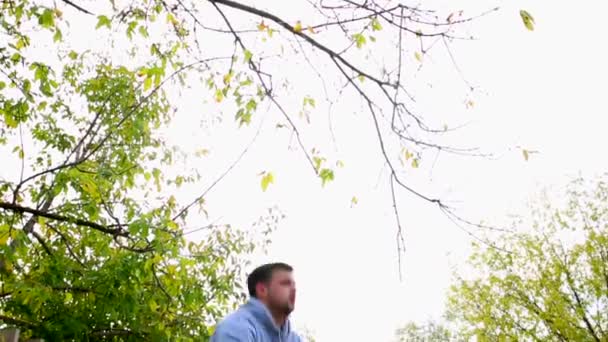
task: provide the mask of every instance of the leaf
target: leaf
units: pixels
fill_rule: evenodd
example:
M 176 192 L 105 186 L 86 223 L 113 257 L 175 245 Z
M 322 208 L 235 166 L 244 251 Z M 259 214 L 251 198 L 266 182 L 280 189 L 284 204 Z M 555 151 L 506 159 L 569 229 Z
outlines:
M 159 306 L 154 299 L 151 299 L 148 304 L 152 312 L 153 311 L 158 311 L 156 310 L 160 307 Z
M 313 160 L 315 168 L 315 170 L 319 170 L 322 164 L 325 160 L 326 159 L 321 157 L 315 156 L 314 155 Z
M 70 51 L 68 55 L 69 58 L 73 60 L 77 59 L 78 55 L 75 51 Z
M 224 98 L 224 94 L 222 90 L 218 88 L 215 93 L 215 101 L 218 103 L 222 102 Z
M 309 33 L 314 34 L 316 33 L 316 30 L 315 32 L 314 27 L 310 26 L 309 25 L 307 29 Z
M 371 24 L 373 32 L 374 31 L 378 31 L 382 30 L 382 28 L 381 24 L 377 18 L 373 18 Z
M 233 73 L 231 70 L 230 72 L 225 75 L 224 74 L 223 81 L 225 85 L 231 84 L 230 83 L 230 82 L 232 78 Z
M 62 40 L 62 33 L 60 29 L 56 28 L 55 31 L 55 35 L 54 33 L 53 40 L 54 42 L 58 42 Z
M 54 11 L 48 8 L 43 11 L 39 18 L 39 24 L 43 27 L 49 29 L 53 27 L 54 27 L 55 23 L 54 22 Z
M 144 91 L 146 91 L 150 89 L 152 85 L 152 77 L 149 76 L 145 78 L 144 83 Z
M 535 22 L 534 19 L 530 13 L 524 10 L 520 10 L 520 15 L 525 26 L 529 31 L 533 31 L 534 29 Z
M 99 15 L 98 18 L 98 22 L 95 28 L 98 29 L 105 26 L 106 27 L 109 29 L 111 28 L 111 21 L 107 16 L 103 15 Z
M 529 151 L 525 149 L 522 149 L 522 153 L 525 160 L 526 161 L 530 160 L 529 159 Z
M 406 161 L 413 157 L 413 152 L 412 154 L 409 150 L 405 149 L 404 150 L 404 157 Z
M 325 186 L 327 182 L 335 180 L 334 179 L 334 174 L 333 170 L 329 169 L 322 169 L 319 174 L 320 179 L 321 177 L 322 182 L 322 186 Z
M 351 199 L 351 207 L 352 207 L 358 204 L 358 198 L 355 196 L 354 195 Z
M 301 21 L 298 20 L 293 28 L 294 32 L 299 33 L 303 32 L 302 31 L 302 25 Z
M 412 160 L 411 164 L 412 168 L 418 168 L 419 166 L 419 160 L 416 158 Z
M 415 58 L 418 62 L 422 62 L 422 54 L 420 52 L 416 51 L 414 54 Z
M 358 48 L 362 48 L 365 44 L 366 43 L 366 39 L 364 35 L 359 33 L 352 35 L 352 38 Z
M 268 28 L 267 24 L 266 26 L 263 20 L 258 25 L 257 27 L 259 31 L 263 31 L 267 29 Z
M 309 105 L 309 106 L 314 108 L 315 106 L 315 102 L 314 98 L 308 97 L 308 96 L 304 98 L 303 103 L 304 106 Z
M 252 57 L 252 55 L 251 51 L 247 50 L 245 50 L 244 53 L 244 61 L 245 63 L 249 63 L 251 61 Z
M 261 187 L 264 192 L 265 192 L 270 184 L 274 184 L 274 175 L 270 172 L 265 172 L 261 180 Z

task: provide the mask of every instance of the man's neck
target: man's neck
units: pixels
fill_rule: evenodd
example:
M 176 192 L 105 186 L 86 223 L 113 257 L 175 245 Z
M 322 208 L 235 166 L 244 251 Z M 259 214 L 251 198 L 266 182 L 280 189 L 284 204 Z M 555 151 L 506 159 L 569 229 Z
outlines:
M 287 315 L 281 313 L 277 313 L 275 312 L 271 309 L 269 309 L 270 312 L 274 322 L 278 327 L 282 327 L 285 323 L 287 319 Z
M 260 301 L 268 310 L 276 326 L 280 328 L 284 325 L 287 320 L 288 316 L 281 312 L 273 309 L 264 301 L 260 300 Z

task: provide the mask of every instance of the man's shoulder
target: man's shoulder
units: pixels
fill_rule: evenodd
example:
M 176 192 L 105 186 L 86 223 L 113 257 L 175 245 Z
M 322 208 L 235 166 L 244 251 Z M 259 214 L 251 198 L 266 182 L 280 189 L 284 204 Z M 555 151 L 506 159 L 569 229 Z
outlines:
M 236 327 L 234 326 L 245 327 L 249 327 L 254 328 L 255 324 L 253 321 L 253 315 L 242 307 L 238 308 L 238 309 L 222 319 L 218 325 L 218 327 L 221 326 Z
M 240 307 L 239 309 L 230 314 L 223 319 L 217 324 L 216 329 L 216 334 L 221 334 L 224 332 L 238 332 L 242 334 L 255 334 L 255 324 L 250 313 Z
M 288 339 L 289 342 L 304 342 L 304 340 L 296 333 L 292 331 L 289 336 Z

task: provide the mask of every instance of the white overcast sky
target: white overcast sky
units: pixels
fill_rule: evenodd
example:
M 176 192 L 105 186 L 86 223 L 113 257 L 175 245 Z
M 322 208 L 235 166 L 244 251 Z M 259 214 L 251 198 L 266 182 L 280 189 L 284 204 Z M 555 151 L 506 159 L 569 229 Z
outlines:
M 256 261 L 287 261 L 295 266 L 298 285 L 298 301 L 294 319 L 298 325 L 310 328 L 320 342 L 347 341 L 390 341 L 396 328 L 405 321 L 440 317 L 453 265 L 461 263 L 470 243 L 468 237 L 431 206 L 400 192 L 400 209 L 404 218 L 407 249 L 404 262 L 404 279 L 400 283 L 397 271 L 395 228 L 385 176 L 378 178 L 382 168 L 378 147 L 367 112 L 361 110 L 355 115 L 343 109 L 335 123 L 340 155 L 347 166 L 338 172 L 336 181 L 322 190 L 297 150 L 289 151 L 272 136 L 261 136 L 239 167 L 209 198 L 211 212 L 230 221 L 250 222 L 266 207 L 278 204 L 287 217 L 274 237 L 269 255 L 260 257 Z M 457 201 L 462 213 L 474 219 L 503 220 L 508 213 L 521 212 L 525 202 L 541 186 L 563 183 L 567 176 L 582 172 L 592 174 L 606 170 L 604 130 L 606 126 L 605 81 L 608 77 L 602 24 L 607 7 L 602 1 L 561 2 L 537 1 L 501 1 L 502 10 L 474 24 L 472 31 L 480 40 L 460 46 L 455 52 L 463 73 L 487 94 L 476 94 L 474 110 L 464 111 L 451 99 L 450 86 L 436 86 L 424 101 L 429 109 L 451 111 L 474 122 L 462 139 L 488 145 L 501 156 L 495 160 L 440 157 L 432 172 L 423 168 L 420 184 Z M 276 183 L 265 193 L 261 192 L 256 174 L 264 169 L 276 173 Z M 533 14 L 537 23 L 535 32 L 525 30 L 519 17 L 521 7 Z M 539 151 L 526 163 L 516 146 Z M 446 65 L 432 76 L 441 82 Z M 355 194 L 360 203 L 351 209 L 350 200 Z M 419 91 L 423 93 L 426 80 L 421 79 Z M 228 153 L 235 157 L 239 147 Z M 447 6 L 448 2 L 437 2 L 437 6 Z M 472 1 L 461 1 L 465 7 Z
M 298 326 L 310 328 L 319 342 L 350 341 L 390 341 L 397 326 L 411 320 L 419 321 L 440 317 L 453 266 L 461 264 L 469 248 L 469 237 L 446 219 L 436 208 L 401 191 L 398 195 L 407 248 L 403 262 L 403 281 L 398 280 L 395 233 L 396 226 L 379 148 L 369 115 L 356 101 L 346 98 L 332 113 L 337 144 L 325 144 L 321 149 L 333 158 L 345 161 L 345 168 L 337 170 L 336 181 L 322 188 L 298 148 L 287 149 L 289 135 L 261 134 L 239 165 L 206 199 L 211 218 L 246 228 L 269 207 L 277 205 L 287 216 L 275 234 L 268 255 L 258 255 L 253 262 L 286 261 L 295 267 L 298 286 L 297 307 L 292 319 Z M 447 10 L 460 7 L 482 9 L 501 5 L 500 11 L 476 22 L 470 30 L 479 40 L 457 45 L 453 51 L 465 77 L 481 89 L 473 95 L 474 109 L 465 110 L 463 86 L 442 53 L 424 59 L 424 71 L 411 76 L 409 89 L 417 94 L 421 113 L 442 113 L 452 121 L 472 122 L 455 141 L 475 144 L 498 154 L 493 160 L 440 156 L 432 169 L 430 160 L 424 160 L 421 168 L 407 174 L 409 184 L 449 199 L 469 219 L 502 222 L 508 213 L 521 212 L 526 201 L 540 186 L 563 183 L 568 175 L 597 173 L 607 169 L 608 159 L 604 154 L 607 111 L 605 85 L 608 75 L 604 20 L 608 6 L 602 1 L 559 2 L 546 0 L 480 1 L 434 1 L 424 2 L 430 8 Z M 252 127 L 235 131 L 231 113 L 223 123 L 201 127 L 196 114 L 210 109 L 202 101 L 203 94 L 185 91 L 174 125 L 168 132 L 170 141 L 188 149 L 208 148 L 212 153 L 201 160 L 192 159 L 187 167 L 198 169 L 210 183 L 233 161 L 252 137 L 260 121 L 254 118 Z M 311 114 L 315 130 L 308 129 L 304 138 L 312 147 L 321 141 L 330 141 L 325 107 L 317 98 L 319 110 Z M 304 14 L 290 2 L 276 2 L 271 8 L 295 20 Z M 319 89 L 318 80 L 307 72 L 298 74 L 297 68 L 289 74 L 293 81 L 308 83 L 307 89 Z M 261 192 L 258 173 L 265 170 L 274 172 L 277 181 L 266 192 Z M 533 14 L 537 24 L 535 32 L 526 31 L 518 14 L 522 8 Z M 274 130 L 273 111 L 263 122 L 262 133 Z M 516 146 L 539 151 L 526 162 Z M 78 43 L 103 49 L 104 40 L 89 39 Z M 190 189 L 177 197 L 189 198 L 200 190 Z M 352 196 L 359 198 L 359 203 L 351 208 Z

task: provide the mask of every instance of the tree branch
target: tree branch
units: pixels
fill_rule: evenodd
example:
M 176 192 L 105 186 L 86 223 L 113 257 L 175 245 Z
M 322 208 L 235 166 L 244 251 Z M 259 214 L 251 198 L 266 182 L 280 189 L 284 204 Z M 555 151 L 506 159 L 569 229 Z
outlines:
M 88 227 L 101 232 L 104 233 L 116 236 L 127 236 L 130 234 L 122 229 L 112 229 L 102 225 L 92 222 L 84 220 L 77 218 L 65 216 L 46 212 L 41 210 L 25 207 L 18 205 L 4 202 L 0 202 L 0 209 L 8 210 L 19 213 L 26 213 L 34 215 L 34 216 L 43 217 L 57 221 L 76 224 L 76 225 Z
M 63 2 L 79 11 L 89 15 L 94 15 L 93 13 L 87 10 L 80 6 L 69 0 L 60 0 Z

